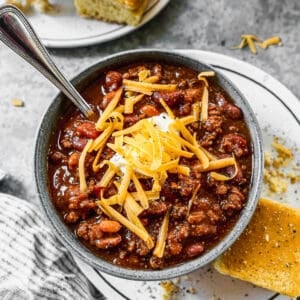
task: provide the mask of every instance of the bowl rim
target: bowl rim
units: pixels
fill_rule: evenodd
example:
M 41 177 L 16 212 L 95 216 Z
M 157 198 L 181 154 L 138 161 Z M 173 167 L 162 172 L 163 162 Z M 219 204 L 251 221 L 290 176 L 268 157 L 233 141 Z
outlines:
M 241 108 L 244 114 L 247 125 L 250 132 L 252 144 L 252 172 L 251 185 L 247 202 L 234 226 L 220 242 L 203 255 L 195 259 L 160 270 L 141 270 L 129 269 L 112 264 L 97 256 L 81 243 L 77 237 L 69 229 L 60 218 L 52 202 L 48 188 L 47 169 L 47 161 L 45 149 L 48 150 L 48 144 L 52 131 L 49 130 L 49 126 L 55 128 L 57 119 L 53 123 L 49 124 L 49 116 L 53 116 L 51 120 L 61 114 L 55 114 L 59 107 L 63 102 L 64 97 L 61 92 L 56 95 L 44 113 L 39 124 L 35 139 L 34 162 L 34 177 L 39 198 L 39 204 L 47 222 L 54 231 L 55 235 L 70 252 L 78 257 L 91 266 L 111 275 L 126 279 L 137 280 L 165 280 L 184 275 L 205 266 L 213 261 L 233 244 L 242 233 L 250 221 L 255 210 L 262 187 L 263 165 L 263 154 L 262 133 L 255 115 L 246 98 L 235 85 L 221 72 L 200 60 L 192 58 L 175 52 L 156 49 L 141 49 L 121 52 L 103 58 L 77 74 L 71 81 L 76 87 L 94 73 L 114 65 L 126 65 L 128 60 L 139 62 L 143 61 L 143 55 L 149 61 L 151 56 L 153 61 L 167 61 L 184 65 L 192 68 L 195 66 L 203 67 L 207 70 L 214 70 L 220 84 L 224 89 Z M 49 140 L 45 140 L 47 136 Z

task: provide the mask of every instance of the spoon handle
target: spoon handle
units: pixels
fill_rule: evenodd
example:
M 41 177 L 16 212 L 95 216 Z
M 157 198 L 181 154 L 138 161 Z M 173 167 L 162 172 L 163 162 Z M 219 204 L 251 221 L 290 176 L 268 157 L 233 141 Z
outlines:
M 32 65 L 47 78 L 72 101 L 88 119 L 93 115 L 93 111 L 89 105 L 81 96 L 74 87 L 64 76 L 59 70 L 52 60 L 49 54 L 41 42 L 23 13 L 15 7 L 10 5 L 7 5 L 0 7 L 0 39 L 3 42 L 16 53 Z

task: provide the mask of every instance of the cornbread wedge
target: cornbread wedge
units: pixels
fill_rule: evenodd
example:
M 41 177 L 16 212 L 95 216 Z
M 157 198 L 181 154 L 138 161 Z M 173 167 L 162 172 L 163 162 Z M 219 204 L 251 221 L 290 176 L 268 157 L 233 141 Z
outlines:
M 148 4 L 148 0 L 75 0 L 75 6 L 79 15 L 85 17 L 99 19 L 106 21 L 118 23 L 122 24 L 124 23 L 135 26 L 140 22 L 143 15 L 146 9 Z
M 214 262 L 214 267 L 221 273 L 250 282 L 258 286 L 266 288 L 291 297 L 295 297 L 300 295 L 300 210 L 280 203 L 265 199 L 261 199 L 252 220 L 246 230 L 232 247 Z

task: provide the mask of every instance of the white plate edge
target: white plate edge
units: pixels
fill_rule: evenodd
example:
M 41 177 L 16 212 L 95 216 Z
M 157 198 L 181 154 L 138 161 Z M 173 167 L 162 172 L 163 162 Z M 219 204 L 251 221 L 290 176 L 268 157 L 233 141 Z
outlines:
M 179 49 L 173 51 L 183 55 L 202 60 L 203 55 L 203 62 L 213 65 L 217 65 L 223 67 L 233 70 L 245 76 L 261 83 L 265 87 L 266 87 L 272 91 L 279 97 L 287 101 L 287 105 L 292 111 L 296 104 L 296 110 L 300 110 L 300 100 L 283 84 L 271 75 L 251 64 L 235 58 L 222 54 L 209 51 L 187 49 Z M 75 261 L 79 267 L 91 282 L 98 288 L 100 281 L 106 287 L 100 291 L 105 295 L 108 295 L 116 300 L 125 300 L 116 290 L 116 289 L 110 286 L 99 276 L 95 270 L 80 259 L 73 255 Z
M 64 48 L 68 49 L 69 48 L 73 48 L 90 46 L 103 43 L 114 40 L 130 33 L 140 28 L 145 25 L 158 15 L 168 4 L 171 0 L 159 0 L 159 2 L 154 5 L 149 11 L 147 11 L 143 18 L 141 23 L 137 26 L 133 26 L 125 25 L 118 30 L 111 34 L 103 35 L 100 38 L 99 36 L 88 38 L 84 40 L 73 40 L 69 41 L 53 40 L 50 41 L 46 38 L 40 37 L 44 45 L 49 48 L 59 49 Z

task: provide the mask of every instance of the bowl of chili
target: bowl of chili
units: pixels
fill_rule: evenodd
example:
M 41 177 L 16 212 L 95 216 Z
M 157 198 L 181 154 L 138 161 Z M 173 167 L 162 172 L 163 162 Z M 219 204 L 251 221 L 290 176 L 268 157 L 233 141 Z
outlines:
M 230 247 L 246 227 L 254 212 L 261 189 L 263 162 L 262 138 L 258 122 L 246 99 L 230 80 L 210 66 L 199 61 L 171 52 L 155 50 L 135 50 L 121 53 L 105 58 L 76 76 L 72 81 L 83 96 L 94 108 L 98 115 L 94 121 L 86 120 L 60 92 L 44 114 L 37 134 L 34 159 L 35 179 L 42 209 L 56 235 L 69 250 L 87 263 L 109 274 L 128 279 L 143 280 L 161 280 L 179 276 L 191 272 L 208 264 Z

